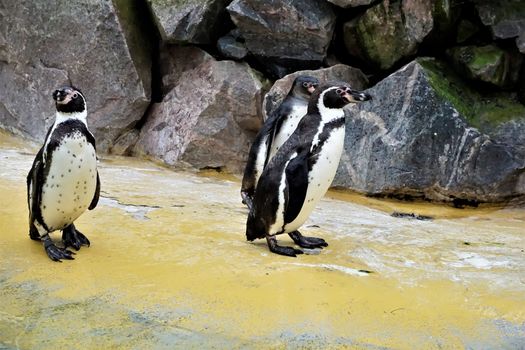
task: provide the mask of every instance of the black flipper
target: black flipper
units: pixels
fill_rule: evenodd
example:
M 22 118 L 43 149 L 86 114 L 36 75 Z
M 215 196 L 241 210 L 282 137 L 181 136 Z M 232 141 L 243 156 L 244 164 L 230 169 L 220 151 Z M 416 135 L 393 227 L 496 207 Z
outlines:
M 269 161 L 270 150 L 276 133 L 276 127 L 283 119 L 290 111 L 286 104 L 283 103 L 278 109 L 273 112 L 265 122 L 259 131 L 250 149 L 249 154 L 248 161 L 245 167 L 241 187 L 241 196 L 244 203 L 251 209 L 253 198 L 258 181 L 264 169 Z
M 27 179 L 28 202 L 29 218 L 29 235 L 32 240 L 40 240 L 40 235 L 34 223 L 36 221 L 47 229 L 43 221 L 40 207 L 42 188 L 43 184 L 42 181 L 37 181 L 43 179 L 44 169 L 43 157 L 44 149 L 43 146 L 36 155 L 32 166 L 28 174 Z
M 90 247 L 90 242 L 87 237 L 75 228 L 74 224 L 72 224 L 63 229 L 62 240 L 65 248 L 69 247 L 73 247 L 77 251 L 84 245 Z
M 305 200 L 308 187 L 308 159 L 309 151 L 304 148 L 302 149 L 298 149 L 298 153 L 296 157 L 291 160 L 285 170 L 286 178 L 285 201 L 285 209 L 284 220 L 285 224 L 293 222 L 300 212 Z
M 97 181 L 95 193 L 91 203 L 89 207 L 88 208 L 89 210 L 93 210 L 97 205 L 99 200 L 100 192 L 100 180 L 98 170 L 97 173 Z

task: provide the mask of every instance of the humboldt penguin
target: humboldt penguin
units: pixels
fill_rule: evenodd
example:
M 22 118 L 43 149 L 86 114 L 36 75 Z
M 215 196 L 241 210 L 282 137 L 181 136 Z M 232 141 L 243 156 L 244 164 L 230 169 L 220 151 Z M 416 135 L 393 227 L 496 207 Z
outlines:
M 29 216 L 29 235 L 31 239 L 41 241 L 49 258 L 54 261 L 60 261 L 66 259 L 72 260 L 74 252 L 66 248 L 71 247 L 78 251 L 82 245 L 90 246 L 90 242 L 85 235 L 76 229 L 74 222 L 86 209 L 93 210 L 98 202 L 100 190 L 100 181 L 97 169 L 97 161 L 95 139 L 87 126 L 87 116 L 86 101 L 84 96 L 79 89 L 69 86 L 54 91 L 52 96 L 55 101 L 56 111 L 55 121 L 48 132 L 43 146 L 37 154 L 27 177 Z M 55 245 L 48 234 L 61 229 L 63 248 Z
M 287 233 L 294 233 L 293 240 L 301 248 L 314 248 L 326 246 L 326 242 L 319 238 L 302 236 L 297 230 L 307 219 L 317 203 L 324 195 L 330 186 L 335 175 L 343 149 L 345 132 L 345 115 L 343 109 L 347 104 L 369 100 L 370 96 L 363 92 L 354 90 L 344 83 L 332 83 L 317 88 L 310 98 L 307 115 L 303 117 L 296 130 L 280 148 L 265 168 L 259 179 L 253 198 L 253 204 L 247 219 L 246 236 L 249 241 L 260 238 L 266 238 L 270 251 L 282 255 L 294 257 L 304 251 L 292 247 L 278 246 L 276 235 Z
M 242 200 L 251 210 L 253 197 L 257 184 L 258 180 L 262 173 L 264 168 L 282 145 L 294 131 L 302 118 L 307 112 L 308 101 L 315 88 L 320 84 L 316 78 L 308 76 L 298 76 L 294 81 L 287 95 L 282 102 L 269 116 L 258 133 L 250 149 L 247 163 L 244 172 L 241 188 L 241 194 Z

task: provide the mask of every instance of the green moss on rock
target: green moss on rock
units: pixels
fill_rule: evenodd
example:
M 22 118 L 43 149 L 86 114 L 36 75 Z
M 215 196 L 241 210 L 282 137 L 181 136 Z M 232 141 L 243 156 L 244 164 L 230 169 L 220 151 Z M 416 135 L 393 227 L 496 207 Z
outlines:
M 502 123 L 515 119 L 525 119 L 525 106 L 519 103 L 505 93 L 482 94 L 476 91 L 463 81 L 455 72 L 442 62 L 433 59 L 425 58 L 416 60 L 425 70 L 429 82 L 437 94 L 444 100 L 448 101 L 472 126 L 476 127 L 485 132 L 488 132 Z

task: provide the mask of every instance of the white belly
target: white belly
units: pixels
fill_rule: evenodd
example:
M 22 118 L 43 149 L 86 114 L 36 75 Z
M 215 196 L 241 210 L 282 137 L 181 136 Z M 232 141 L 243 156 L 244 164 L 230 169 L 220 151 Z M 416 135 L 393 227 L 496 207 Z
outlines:
M 329 188 L 335 176 L 344 146 L 344 140 L 345 130 L 344 125 L 332 131 L 331 135 L 323 146 L 316 163 L 313 166 L 309 174 L 308 187 L 305 200 L 298 216 L 290 223 L 285 226 L 285 232 L 288 233 L 296 230 L 306 221 L 318 202 L 325 194 Z
M 59 147 L 54 150 L 53 155 L 46 160 L 51 162 L 49 172 L 44 180 L 42 191 L 41 209 L 43 220 L 51 231 L 62 229 L 75 221 L 89 206 L 94 196 L 97 179 L 97 161 L 94 147 L 89 143 L 81 133 L 76 133 L 64 139 Z
M 283 121 L 279 133 L 275 137 L 272 142 L 269 160 L 276 154 L 279 149 L 288 139 L 293 133 L 296 129 L 298 125 L 302 118 L 306 115 L 307 111 L 307 106 L 296 106 L 287 117 Z

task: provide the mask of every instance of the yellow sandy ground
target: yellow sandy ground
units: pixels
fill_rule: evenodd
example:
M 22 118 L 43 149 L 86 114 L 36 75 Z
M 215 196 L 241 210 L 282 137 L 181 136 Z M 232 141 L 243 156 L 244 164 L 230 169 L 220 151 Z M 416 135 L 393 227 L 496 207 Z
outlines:
M 193 348 L 464 349 L 519 349 L 525 342 L 525 209 L 460 210 L 424 204 L 403 204 L 374 200 L 335 192 L 321 204 L 303 230 L 304 234 L 323 237 L 331 244 L 328 248 L 295 258 L 283 257 L 269 253 L 264 242 L 247 243 L 244 238 L 245 209 L 240 202 L 239 182 L 184 172 L 173 172 L 150 163 L 129 159 L 108 158 L 101 161 L 102 197 L 98 207 L 80 218 L 76 226 L 92 241 L 92 246 L 79 250 L 74 261 L 54 263 L 48 259 L 41 244 L 28 238 L 25 178 L 35 151 L 18 140 L 0 135 L 0 349 L 156 349 Z M 388 215 L 394 210 L 437 216 L 433 222 L 395 218 Z M 291 244 L 290 239 L 282 237 L 283 243 Z

